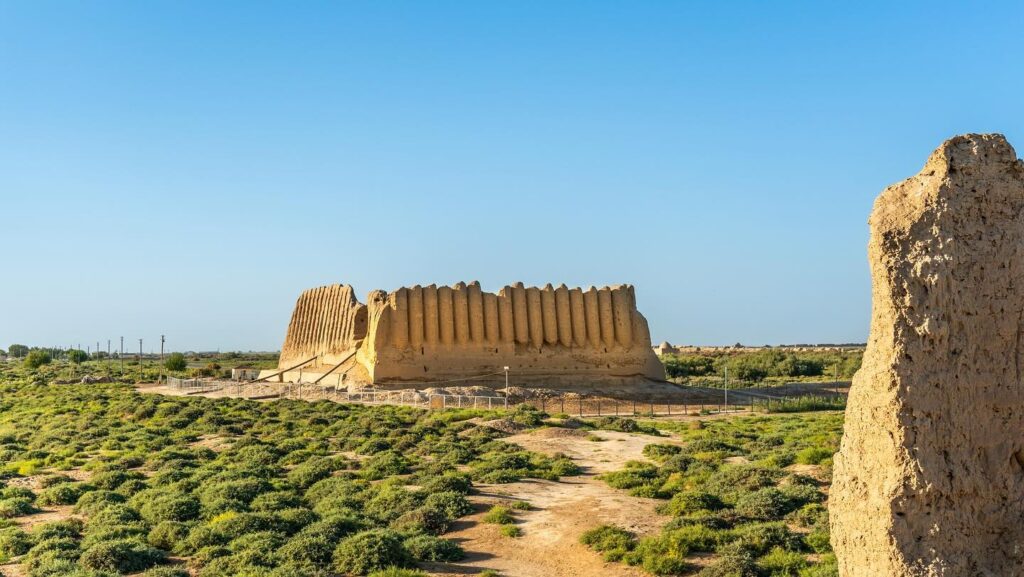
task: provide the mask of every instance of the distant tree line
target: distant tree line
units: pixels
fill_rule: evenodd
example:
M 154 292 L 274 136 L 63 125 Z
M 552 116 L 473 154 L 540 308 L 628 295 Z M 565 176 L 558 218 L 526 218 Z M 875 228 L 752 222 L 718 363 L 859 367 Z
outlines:
M 714 376 L 722 376 L 727 368 L 731 379 L 758 382 L 771 377 L 790 378 L 815 377 L 850 379 L 860 366 L 862 354 L 861 350 L 843 351 L 815 351 L 801 352 L 770 349 L 754 352 L 739 352 L 689 353 L 665 356 L 662 360 L 669 378 L 684 378 Z

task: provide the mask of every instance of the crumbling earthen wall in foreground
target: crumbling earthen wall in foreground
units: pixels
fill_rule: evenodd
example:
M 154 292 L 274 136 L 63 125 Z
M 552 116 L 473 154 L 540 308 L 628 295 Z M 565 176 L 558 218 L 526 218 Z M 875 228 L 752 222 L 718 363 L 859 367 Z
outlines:
M 664 380 L 664 369 L 651 349 L 647 320 L 637 311 L 633 286 L 627 285 L 600 288 L 526 287 L 521 283 L 507 286 L 496 294 L 482 291 L 478 282 L 457 285 L 402 288 L 392 292 L 371 291 L 365 306 L 355 301 L 351 287 L 339 285 L 306 291 L 299 299 L 281 355 L 281 369 L 314 356 L 320 357 L 308 370 L 324 370 L 353 350 L 368 380 L 374 383 L 431 382 L 489 375 L 491 381 L 503 379 L 502 366 L 509 366 L 516 384 L 558 384 L 565 381 L 594 382 L 637 378 Z
M 876 201 L 870 220 L 869 258 L 873 283 L 873 307 L 870 337 L 863 363 L 851 389 L 841 450 L 836 456 L 830 502 L 832 541 L 843 577 L 960 576 L 1008 576 L 1024 574 L 1024 385 L 1022 379 L 1024 340 L 1024 165 L 1001 135 L 967 135 L 950 139 L 934 152 L 920 174 L 886 189 Z

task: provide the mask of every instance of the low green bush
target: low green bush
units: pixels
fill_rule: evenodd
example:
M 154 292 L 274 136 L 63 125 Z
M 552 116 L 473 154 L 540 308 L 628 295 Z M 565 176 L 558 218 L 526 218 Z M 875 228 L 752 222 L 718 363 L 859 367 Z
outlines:
M 394 567 L 390 567 L 386 569 L 370 573 L 368 577 L 429 577 L 428 574 L 418 570 L 409 569 Z
M 515 538 L 522 536 L 523 532 L 521 528 L 515 525 L 502 525 L 500 531 L 503 536 Z
M 415 561 L 451 562 L 459 561 L 465 558 L 465 553 L 459 544 L 450 540 L 428 535 L 417 535 L 404 540 L 404 546 Z
M 690 515 L 702 511 L 716 511 L 722 509 L 724 505 L 721 500 L 714 494 L 702 491 L 684 491 L 674 495 L 668 503 L 661 507 L 661 512 L 665 514 L 676 516 Z
M 808 565 L 806 558 L 801 554 L 797 552 L 789 551 L 776 547 L 757 560 L 757 564 L 763 572 L 775 577 L 783 577 L 796 576 L 799 571 Z
M 84 492 L 83 486 L 78 483 L 66 483 L 56 484 L 42 490 L 37 497 L 36 502 L 41 505 L 75 505 Z
M 36 511 L 36 509 L 33 504 L 33 500 L 25 497 L 14 497 L 10 498 L 0 499 L 0 518 L 12 518 L 27 515 Z
M 387 530 L 375 529 L 358 533 L 342 540 L 333 553 L 333 566 L 339 573 L 361 575 L 393 567 L 409 567 L 413 560 L 398 534 Z
M 832 458 L 834 452 L 827 448 L 821 447 L 809 447 L 796 452 L 795 459 L 797 463 L 808 465 L 818 465 L 828 459 Z
M 110 571 L 120 573 L 133 573 L 147 569 L 164 560 L 165 555 L 162 551 L 140 541 L 126 539 L 99 542 L 83 552 L 79 561 L 83 566 L 90 569 Z
M 0 529 L 0 559 L 9 559 L 13 557 L 25 554 L 32 547 L 32 539 L 30 535 L 19 528 L 14 527 Z
M 497 524 L 510 524 L 514 523 L 514 518 L 509 507 L 501 505 L 494 505 L 481 519 L 484 523 Z
M 160 549 L 171 551 L 175 551 L 188 535 L 189 529 L 186 524 L 176 521 L 165 520 L 158 523 L 150 529 L 146 539 L 149 544 Z
M 621 528 L 608 525 L 603 525 L 584 532 L 580 539 L 582 543 L 595 550 L 602 553 L 605 560 L 610 562 L 622 560 L 624 556 L 634 549 L 636 545 L 636 539 L 633 534 Z

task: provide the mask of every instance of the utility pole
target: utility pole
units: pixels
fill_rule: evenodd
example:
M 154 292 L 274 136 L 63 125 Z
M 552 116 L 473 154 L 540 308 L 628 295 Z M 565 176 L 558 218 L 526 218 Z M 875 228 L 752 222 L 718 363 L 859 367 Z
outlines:
M 724 369 L 724 395 L 725 411 L 727 414 L 729 410 L 728 403 L 728 369 L 727 365 Z
M 120 354 L 119 352 L 120 370 L 122 378 L 124 374 L 123 362 L 124 352 L 124 338 L 122 335 L 120 338 Z
M 509 393 L 509 372 L 510 366 L 504 366 L 503 368 L 505 375 L 505 409 L 508 405 Z
M 143 379 L 143 362 L 142 364 L 143 350 L 142 346 L 143 344 L 143 339 L 141 338 L 137 340 L 139 340 L 139 381 L 141 382 Z
M 160 372 L 162 376 L 164 369 L 164 351 L 165 335 L 162 334 L 160 338 L 161 339 L 160 358 Z M 158 384 L 162 380 L 158 376 Z

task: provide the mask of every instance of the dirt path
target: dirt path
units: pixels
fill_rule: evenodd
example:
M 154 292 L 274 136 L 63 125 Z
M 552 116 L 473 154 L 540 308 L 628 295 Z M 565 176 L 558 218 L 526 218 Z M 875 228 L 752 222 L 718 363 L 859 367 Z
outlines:
M 467 552 L 467 559 L 457 564 L 433 564 L 425 567 L 434 574 L 447 576 L 475 574 L 484 569 L 495 569 L 505 577 L 639 577 L 647 574 L 620 563 L 605 563 L 600 556 L 579 543 L 579 537 L 585 531 L 601 524 L 615 524 L 641 535 L 655 532 L 668 520 L 655 512 L 658 500 L 637 498 L 615 490 L 595 478 L 597 474 L 619 469 L 629 460 L 646 460 L 640 452 L 647 443 L 671 441 L 650 436 L 601 431 L 593 433 L 603 441 L 589 440 L 587 432 L 565 429 L 549 428 L 505 438 L 529 450 L 548 454 L 565 453 L 584 469 L 583 474 L 556 482 L 534 480 L 502 485 L 480 485 L 481 494 L 471 497 L 480 511 L 460 521 L 446 537 L 458 541 Z M 521 499 L 532 504 L 532 510 L 516 512 L 517 524 L 524 532 L 520 538 L 501 536 L 499 526 L 482 523 L 480 519 L 491 503 Z

